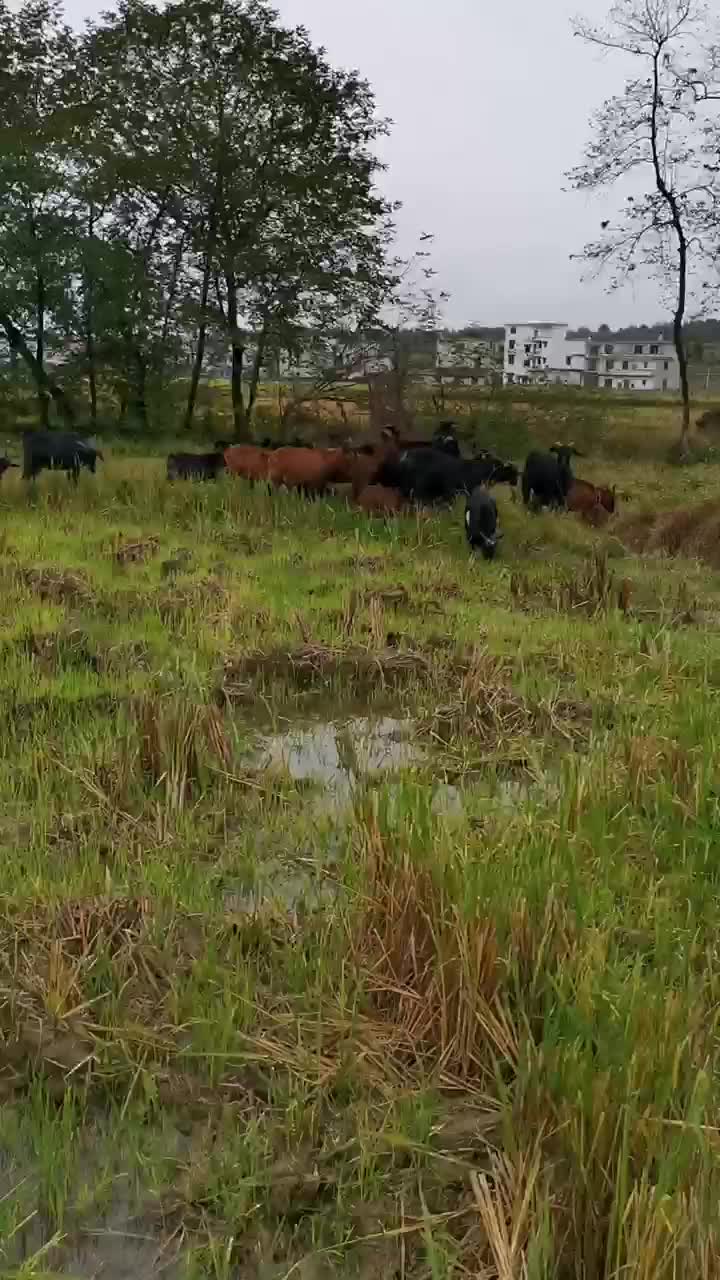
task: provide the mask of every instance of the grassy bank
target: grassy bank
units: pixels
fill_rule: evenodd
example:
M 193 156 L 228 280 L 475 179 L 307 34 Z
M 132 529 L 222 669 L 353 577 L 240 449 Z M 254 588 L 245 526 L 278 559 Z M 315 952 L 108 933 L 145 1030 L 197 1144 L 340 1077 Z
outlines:
M 571 439 L 590 455 L 624 462 L 665 462 L 680 433 L 680 409 L 676 399 L 669 395 L 623 394 L 569 387 L 484 389 L 480 388 L 446 388 L 443 408 L 430 388 L 412 384 L 408 390 L 409 407 L 417 432 L 431 434 L 440 416 L 454 417 L 467 447 L 481 446 L 518 459 L 531 448 Z M 192 432 L 178 434 L 187 396 L 187 380 L 177 379 L 153 389 L 148 401 L 148 423 L 141 427 L 130 419 L 118 428 L 118 406 L 109 388 L 101 396 L 96 435 L 110 444 L 114 454 L 144 455 L 150 443 L 153 450 L 207 446 L 219 438 L 232 438 L 234 429 L 229 385 L 223 379 L 201 384 Z M 277 385 L 260 385 L 253 426 L 254 437 L 292 438 L 298 434 L 307 441 L 340 442 L 364 437 L 370 430 L 367 384 L 338 386 L 336 399 L 331 395 L 301 401 L 291 421 L 280 423 Z M 18 453 L 21 431 L 38 425 L 36 401 L 29 387 L 0 394 L 0 436 L 12 454 Z M 90 430 L 85 389 L 76 389 L 73 396 L 79 428 Z M 712 457 L 719 444 L 713 433 L 697 433 L 695 448 Z M 718 401 L 698 395 L 691 403 L 692 422 Z M 310 388 L 298 388 L 299 395 L 310 395 Z
M 43 477 L 33 498 L 6 476 L 0 496 L 0 569 L 5 607 L 0 635 L 0 1097 L 0 1269 L 3 1275 L 94 1274 L 290 1277 L 713 1277 L 720 1271 L 717 1235 L 718 739 L 720 688 L 720 572 L 698 560 L 646 551 L 649 513 L 710 500 L 718 490 L 720 466 L 674 470 L 639 462 L 615 470 L 627 510 L 600 534 L 565 516 L 530 517 L 502 491 L 503 557 L 491 567 L 466 555 L 460 510 L 385 523 L 361 518 L 339 498 L 316 504 L 251 491 L 228 478 L 213 488 L 166 486 L 161 460 L 113 456 L 73 491 L 61 477 Z M 608 478 L 608 462 L 593 460 L 582 474 Z

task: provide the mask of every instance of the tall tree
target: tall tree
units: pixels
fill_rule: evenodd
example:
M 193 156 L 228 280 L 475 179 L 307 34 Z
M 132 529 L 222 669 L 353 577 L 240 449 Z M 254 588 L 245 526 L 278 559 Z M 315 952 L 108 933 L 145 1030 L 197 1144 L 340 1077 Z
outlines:
M 376 140 L 386 127 L 376 116 L 372 91 L 356 73 L 335 71 L 302 30 L 285 29 L 264 0 L 177 0 L 160 9 L 152 0 L 124 0 L 78 38 L 63 25 L 57 0 L 24 0 L 18 13 L 0 0 L 0 323 L 36 381 L 41 419 L 46 420 L 49 395 L 71 410 L 44 368 L 48 337 L 71 339 L 76 364 L 86 375 L 91 420 L 97 419 L 100 382 L 109 375 L 119 389 L 121 403 L 141 426 L 147 421 L 148 388 L 193 357 L 185 423 L 191 425 L 207 340 L 221 330 L 231 351 L 234 425 L 238 438 L 249 431 L 264 356 L 309 326 L 340 324 L 355 328 L 375 312 L 387 288 L 391 207 L 376 192 Z
M 188 343 L 183 308 L 191 282 L 187 274 L 190 212 L 185 197 L 188 164 L 184 133 L 192 108 L 178 63 L 184 53 L 168 43 L 162 13 L 139 0 L 129 0 L 87 32 L 82 51 L 82 98 L 87 120 L 83 137 L 78 139 L 75 190 L 88 231 L 83 242 L 82 296 L 84 321 L 93 314 L 95 331 L 103 329 L 102 358 L 121 375 L 122 399 L 138 426 L 147 424 L 148 378 L 162 378 L 168 361 L 174 364 Z
M 62 21 L 60 6 L 53 0 L 26 0 L 18 11 L 12 11 L 0 0 L 0 322 L 10 347 L 26 362 L 36 386 L 40 421 L 47 426 L 51 394 L 66 420 L 73 420 L 72 406 L 46 370 L 48 328 L 65 302 L 71 274 L 75 228 L 68 200 L 67 161 L 72 125 L 66 102 L 66 87 L 75 62 L 76 39 Z
M 262 0 L 184 0 L 164 10 L 169 38 L 194 50 L 189 83 L 193 104 L 192 119 L 186 134 L 193 199 L 201 201 L 194 239 L 200 265 L 200 322 L 208 315 L 208 273 L 212 279 L 213 312 L 227 333 L 231 359 L 231 385 L 236 437 L 248 434 L 263 351 L 282 342 L 284 335 L 333 311 L 336 321 L 369 313 L 382 292 L 390 208 L 373 187 L 379 163 L 373 146 L 386 125 L 376 117 L 373 93 L 357 73 L 334 70 L 301 30 L 284 29 Z M 255 334 L 254 351 L 247 369 L 247 330 Z
M 702 47 L 709 42 L 705 11 L 698 0 L 621 0 L 611 9 L 606 29 L 578 23 L 575 33 L 589 43 L 618 52 L 637 61 L 637 75 L 627 79 L 623 92 L 608 99 L 591 121 L 592 133 L 582 164 L 569 174 L 577 190 L 597 191 L 619 183 L 627 194 L 617 215 L 601 223 L 602 236 L 584 247 L 583 256 L 600 268 L 612 265 L 611 287 L 618 288 L 640 267 L 655 276 L 673 297 L 673 337 L 679 368 L 682 409 L 680 452 L 687 455 L 690 424 L 688 365 L 683 325 L 689 298 L 698 282 L 695 274 L 703 258 L 697 236 L 705 214 L 708 179 L 703 163 L 703 118 L 699 116 L 697 96 L 690 83 L 689 66 L 698 67 L 707 59 Z

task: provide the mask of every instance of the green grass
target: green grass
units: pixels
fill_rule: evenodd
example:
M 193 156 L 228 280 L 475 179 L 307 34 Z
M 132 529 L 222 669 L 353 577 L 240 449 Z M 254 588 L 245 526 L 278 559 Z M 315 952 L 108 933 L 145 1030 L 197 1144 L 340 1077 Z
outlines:
M 45 475 L 30 498 L 16 477 L 4 477 L 0 498 L 0 1098 L 0 1275 L 149 1273 L 155 1267 L 194 1277 L 336 1276 L 653 1278 L 718 1276 L 718 1044 L 720 572 L 695 559 L 637 555 L 625 547 L 621 522 L 596 533 L 569 516 L 532 516 L 499 492 L 505 542 L 494 565 L 468 557 L 460 509 L 385 523 L 362 518 L 339 497 L 308 505 L 289 495 L 265 495 L 227 477 L 216 486 L 167 486 L 160 461 L 108 451 L 102 473 L 73 487 Z M 257 769 L 257 737 L 365 717 L 411 722 L 415 763 L 359 778 L 348 804 L 332 773 L 357 774 L 359 744 L 341 733 L 322 781 Z M 613 470 L 630 512 L 692 505 L 717 494 L 720 468 L 631 463 Z M 583 463 L 588 478 L 607 477 L 608 462 Z

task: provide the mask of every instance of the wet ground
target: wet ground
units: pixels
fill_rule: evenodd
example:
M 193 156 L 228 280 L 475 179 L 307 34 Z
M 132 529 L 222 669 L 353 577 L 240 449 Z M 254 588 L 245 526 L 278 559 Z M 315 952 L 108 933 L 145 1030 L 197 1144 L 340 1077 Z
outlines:
M 418 740 L 414 720 L 385 716 L 375 718 L 358 716 L 344 721 L 320 721 L 304 724 L 291 724 L 281 733 L 258 735 L 257 746 L 250 762 L 255 769 L 281 772 L 298 781 L 313 781 L 324 785 L 337 801 L 349 801 L 359 782 L 368 776 L 389 771 L 406 770 L 427 761 L 427 753 Z
M 268 913 L 297 913 L 333 910 L 346 890 L 336 875 L 336 855 L 345 841 L 357 793 L 368 786 L 382 784 L 383 802 L 391 813 L 396 804 L 401 821 L 407 798 L 407 787 L 426 788 L 432 813 L 451 824 L 468 822 L 477 808 L 520 809 L 537 786 L 544 790 L 547 785 L 527 779 L 470 776 L 456 785 L 447 784 L 444 757 L 412 718 L 386 711 L 378 714 L 356 713 L 340 718 L 295 719 L 291 717 L 274 721 L 272 731 L 252 730 L 244 765 L 250 772 L 269 781 L 284 778 L 308 785 L 307 804 L 311 822 L 324 824 L 323 857 L 304 856 L 300 845 L 294 858 L 281 857 L 263 844 L 264 831 L 258 831 L 258 856 L 252 868 L 251 881 L 239 879 L 224 886 L 224 907 L 229 917 L 242 921 Z M 70 1222 L 60 1239 L 45 1224 L 42 1214 L 35 1212 L 0 1252 L 0 1265 L 36 1259 L 41 1270 L 75 1277 L 108 1277 L 112 1280 L 141 1280 L 160 1275 L 174 1278 L 184 1273 L 181 1242 L 160 1232 L 157 1220 L 137 1214 L 119 1189 L 106 1213 L 91 1225 L 75 1230 Z M 29 1171 L 2 1167 L 0 1156 L 0 1201 Z

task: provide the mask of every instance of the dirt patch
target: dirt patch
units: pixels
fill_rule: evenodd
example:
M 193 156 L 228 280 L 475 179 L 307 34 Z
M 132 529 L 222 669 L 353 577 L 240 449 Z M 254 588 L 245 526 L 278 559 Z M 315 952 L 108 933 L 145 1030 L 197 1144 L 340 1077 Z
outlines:
M 105 673 L 116 675 L 126 675 L 129 670 L 136 672 L 147 672 L 151 670 L 151 651 L 148 645 L 141 639 L 112 646 L 99 651 L 97 657 L 100 670 Z
M 629 601 L 628 589 L 625 580 L 616 586 L 606 551 L 596 549 L 578 570 L 559 570 L 550 577 L 541 571 L 516 572 L 511 575 L 510 590 L 515 606 L 522 609 L 530 609 L 538 604 L 559 613 L 586 614 L 593 616 L 606 611 L 616 603 L 623 612 L 627 612 Z
M 220 582 L 211 577 L 202 582 L 191 583 L 186 587 L 178 587 L 159 594 L 156 600 L 156 607 L 163 622 L 173 624 L 181 623 L 192 610 L 202 610 L 208 619 L 217 618 L 226 610 L 230 599 L 229 594 Z
M 163 1042 L 166 1050 L 173 1040 L 156 1032 L 158 1011 L 175 976 L 188 970 L 202 950 L 202 931 L 195 918 L 179 915 L 160 922 L 149 898 L 93 898 L 67 900 L 59 904 L 34 903 L 20 915 L 12 914 L 0 918 L 0 1099 L 9 1097 L 26 1088 L 34 1073 L 41 1073 L 52 1096 L 61 1096 L 70 1085 L 106 1084 L 131 1072 L 133 1047 Z M 114 1025 L 104 1026 L 101 1018 L 92 1015 L 100 984 L 103 996 L 121 989 L 120 1005 L 136 1031 L 126 1044 Z
M 651 512 L 640 513 L 629 517 L 618 524 L 617 533 L 622 542 L 631 549 L 645 553 L 652 552 L 664 552 L 670 555 L 681 555 L 698 559 L 716 568 L 720 568 L 720 500 L 711 499 L 692 507 L 675 509 L 662 514 Z
M 597 709 L 588 703 L 556 698 L 532 703 L 511 687 L 511 666 L 481 649 L 468 654 L 442 652 L 441 665 L 433 664 L 431 654 L 387 648 L 363 648 L 356 646 L 333 649 L 309 644 L 294 651 L 256 652 L 227 660 L 217 697 L 220 705 L 252 704 L 256 701 L 258 683 L 284 678 L 299 691 L 320 693 L 330 680 L 340 678 L 345 692 L 359 698 L 378 689 L 395 690 L 414 683 L 429 691 L 435 708 L 419 724 L 421 732 L 430 732 L 437 742 L 448 742 L 457 734 L 472 735 L 483 753 L 501 743 L 514 744 L 512 758 L 527 750 L 528 739 L 548 738 L 575 744 L 589 735 Z
M 435 739 L 449 741 L 457 734 L 472 735 L 483 752 L 504 743 L 506 749 L 515 743 L 510 757 L 525 749 L 528 739 L 550 738 L 574 743 L 587 736 L 593 723 L 594 709 L 590 704 L 563 699 L 553 699 L 535 703 L 521 696 L 508 682 L 508 669 L 501 661 L 479 650 L 464 667 L 456 666 L 452 686 L 455 696 L 450 704 L 437 708 L 431 720 Z
M 120 544 L 115 550 L 114 558 L 118 564 L 123 565 L 134 563 L 142 563 L 156 554 L 159 548 L 159 537 L 152 536 L 144 539 Z
M 93 598 L 93 592 L 86 578 L 79 573 L 49 568 L 30 568 L 17 571 L 18 580 L 36 593 L 43 602 L 54 603 L 88 604 Z
M 399 651 L 391 648 L 374 650 L 357 647 L 339 649 L 310 644 L 294 650 L 255 651 L 238 658 L 226 659 L 219 695 L 221 702 L 244 701 L 248 695 L 250 682 L 260 677 L 278 678 L 283 677 L 302 688 L 338 677 L 357 682 L 372 682 L 381 685 L 397 685 L 417 679 L 428 679 L 432 673 L 429 659 L 421 653 Z
M 46 633 L 37 633 L 29 629 L 22 634 L 19 641 L 19 646 L 33 662 L 37 669 L 46 674 L 53 674 L 62 668 L 81 670 L 89 670 L 97 673 L 103 668 L 99 657 L 90 650 L 84 633 L 79 628 L 68 628 L 58 632 Z

